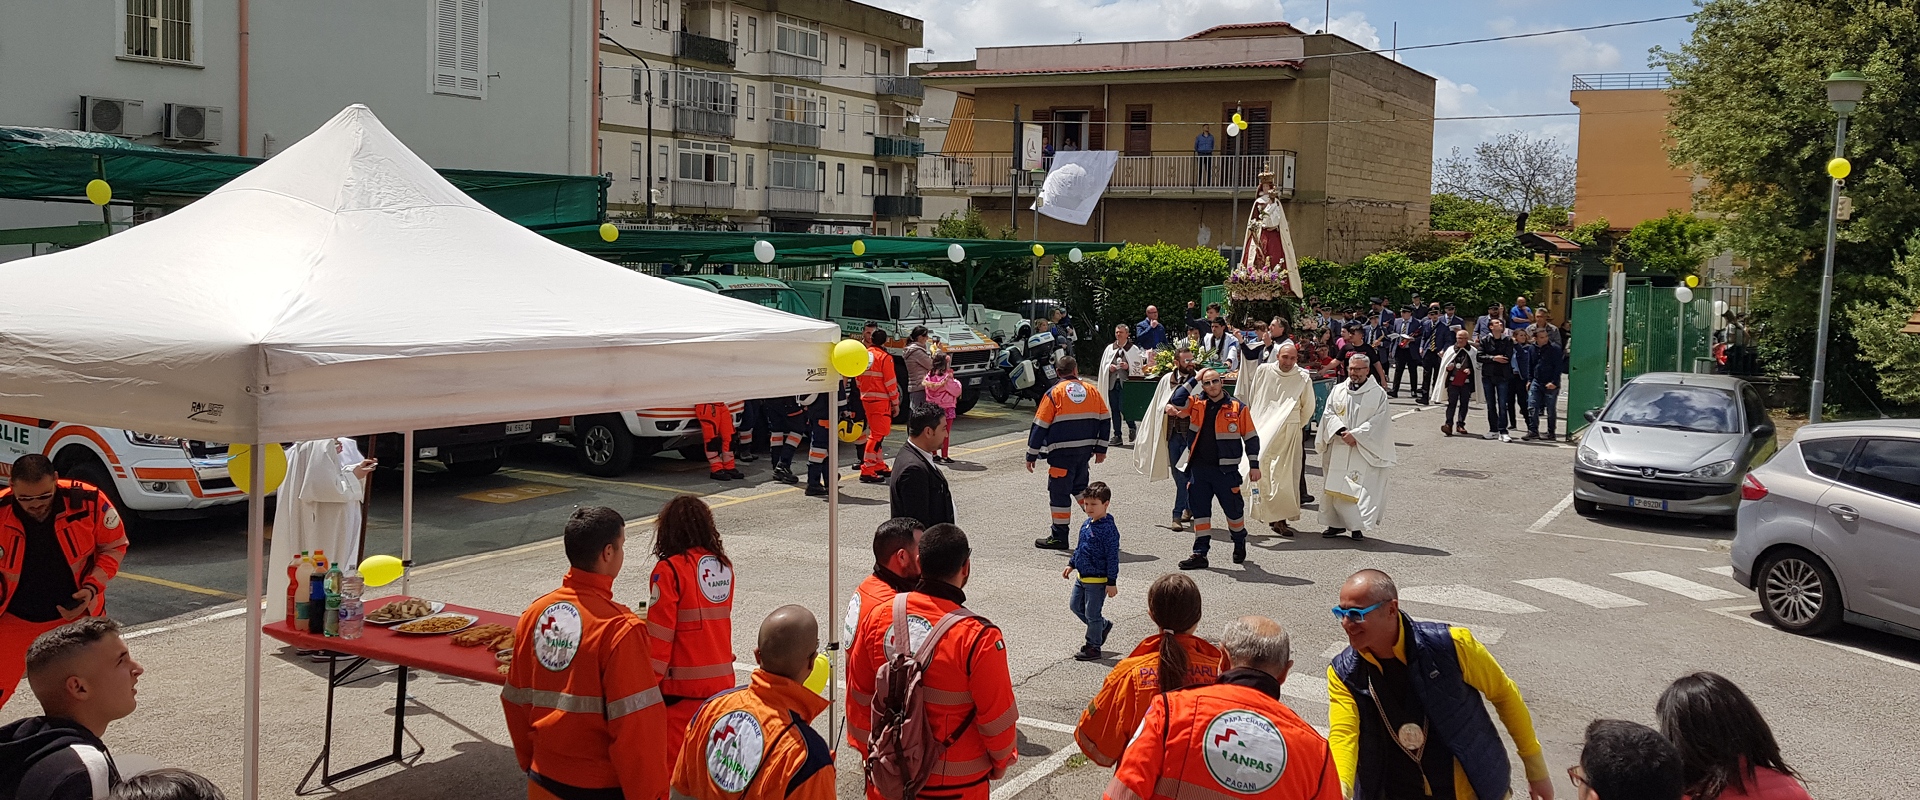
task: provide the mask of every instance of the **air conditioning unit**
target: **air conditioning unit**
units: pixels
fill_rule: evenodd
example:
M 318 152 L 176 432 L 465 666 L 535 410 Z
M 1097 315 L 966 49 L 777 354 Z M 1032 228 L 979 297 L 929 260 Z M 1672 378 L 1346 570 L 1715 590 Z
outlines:
M 145 135 L 143 107 L 143 101 L 113 98 L 81 96 L 81 130 L 124 136 L 134 136 Z
M 168 103 L 166 107 L 166 120 L 164 138 L 174 141 L 215 144 L 221 141 L 223 127 L 222 122 L 222 109 L 213 107 Z

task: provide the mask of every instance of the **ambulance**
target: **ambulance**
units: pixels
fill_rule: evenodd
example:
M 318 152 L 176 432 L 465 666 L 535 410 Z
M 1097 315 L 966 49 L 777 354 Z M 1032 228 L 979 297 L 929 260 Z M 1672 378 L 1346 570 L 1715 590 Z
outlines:
M 222 507 L 244 502 L 248 495 L 235 485 L 228 471 L 228 446 L 131 431 L 0 414 L 0 481 L 10 474 L 12 462 L 26 454 L 42 454 L 51 460 L 60 476 L 89 483 L 103 490 L 116 508 L 131 516 L 159 519 L 180 519 L 204 516 Z

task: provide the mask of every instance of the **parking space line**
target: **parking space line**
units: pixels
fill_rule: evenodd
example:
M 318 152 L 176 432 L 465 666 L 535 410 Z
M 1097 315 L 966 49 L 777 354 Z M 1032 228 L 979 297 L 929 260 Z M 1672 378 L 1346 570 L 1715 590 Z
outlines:
M 1551 509 L 1535 521 L 1527 530 L 1534 533 L 1549 533 L 1544 530 L 1545 526 L 1551 523 L 1572 504 L 1574 496 L 1571 492 L 1564 497 Z
M 957 451 L 955 454 L 959 455 L 963 455 L 986 451 L 1010 445 L 1024 443 L 1027 439 L 1023 436 L 997 444 Z
M 1817 643 L 1918 672 L 1920 672 L 1920 664 L 1856 647 L 1816 637 L 1808 637 L 1794 636 L 1799 640 Z M 1761 610 L 1759 605 L 1741 606 L 1705 609 L 1711 613 L 1751 624 L 1758 627 L 1778 633 L 1786 633 L 1765 622 L 1750 617 L 1751 612 Z
M 170 580 L 120 571 L 115 577 L 128 579 L 183 591 L 231 600 L 243 599 L 241 595 L 228 592 Z
M 1738 599 L 1741 595 L 1681 578 L 1667 573 L 1653 570 L 1613 573 L 1614 577 L 1669 592 L 1700 601 L 1712 601 Z
M 505 474 L 515 474 L 536 476 L 557 479 L 578 480 L 611 485 L 635 487 L 650 489 L 678 494 L 689 490 L 660 485 L 629 481 L 616 480 L 583 475 L 572 475 L 520 468 L 504 468 L 499 471 Z
M 990 792 L 990 800 L 1009 800 L 1029 788 L 1040 780 L 1049 776 L 1061 769 L 1070 757 L 1080 753 L 1077 745 L 1071 743 L 1060 747 L 1044 760 L 1033 767 L 1023 771 Z

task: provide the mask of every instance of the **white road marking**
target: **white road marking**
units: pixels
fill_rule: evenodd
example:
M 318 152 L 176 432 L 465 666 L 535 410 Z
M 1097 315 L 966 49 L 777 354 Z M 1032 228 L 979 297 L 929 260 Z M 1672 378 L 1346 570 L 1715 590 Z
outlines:
M 1738 599 L 1741 595 L 1674 576 L 1663 572 L 1649 571 L 1614 573 L 1615 577 L 1681 595 L 1695 600 L 1708 601 Z
M 1501 614 L 1516 614 L 1539 613 L 1545 610 L 1526 603 L 1466 585 L 1443 585 L 1439 586 L 1408 587 L 1400 590 L 1400 600 Z
M 1708 567 L 1699 568 L 1703 571 L 1716 574 L 1724 577 L 1733 578 L 1734 568 L 1728 564 L 1724 566 Z
M 1529 526 L 1528 531 L 1535 533 L 1547 533 L 1543 529 L 1552 522 L 1571 505 L 1574 498 L 1571 491 L 1551 509 Z
M 1797 640 L 1821 644 L 1866 657 L 1896 666 L 1920 672 L 1920 664 L 1856 647 L 1816 637 L 1791 637 Z M 1761 609 L 1759 605 L 1706 609 L 1712 613 L 1751 624 L 1761 628 L 1785 634 L 1786 633 L 1765 622 L 1752 617 L 1750 613 Z
M 1633 541 L 1606 537 L 1598 537 L 1558 532 L 1528 529 L 1529 533 L 1581 540 L 1602 542 L 1664 549 L 1681 550 L 1705 553 L 1717 552 L 1707 548 Z
M 201 616 L 180 622 L 152 627 L 126 632 L 121 635 L 122 640 L 128 640 L 162 633 L 238 616 L 244 615 L 247 610 L 243 600 L 239 608 L 232 608 Z
M 1482 645 L 1492 645 L 1498 643 L 1503 637 L 1507 629 L 1501 627 L 1486 625 L 1470 625 L 1459 622 L 1429 617 L 1426 621 L 1440 622 L 1454 627 L 1467 629 Z
M 1422 410 L 1422 408 L 1416 408 L 1395 414 L 1390 418 L 1393 420 L 1397 420 L 1416 413 Z
M 1071 734 L 1075 732 L 1075 726 L 1039 719 L 1022 717 L 1017 720 L 1018 725 L 1052 731 Z
M 1346 649 L 1349 645 L 1342 643 L 1335 643 L 1329 645 L 1321 654 L 1321 659 L 1331 659 Z
M 1564 578 L 1543 578 L 1513 581 L 1518 584 L 1523 585 L 1579 602 L 1597 609 L 1620 608 L 1646 605 L 1642 601 Z
M 1044 760 L 1033 767 L 1023 771 L 991 791 L 989 800 L 1010 800 L 1040 780 L 1049 776 L 1060 769 L 1070 757 L 1080 752 L 1077 746 L 1071 743 L 1062 746 Z
M 1282 695 L 1323 704 L 1329 704 L 1328 690 L 1324 671 L 1306 670 L 1303 674 L 1288 674 L 1288 680 L 1281 685 Z

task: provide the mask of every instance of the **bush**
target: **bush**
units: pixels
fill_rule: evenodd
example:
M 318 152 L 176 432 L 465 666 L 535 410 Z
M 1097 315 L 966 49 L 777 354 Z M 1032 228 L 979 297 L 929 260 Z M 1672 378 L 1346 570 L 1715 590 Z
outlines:
M 1386 297 L 1392 305 L 1406 303 L 1415 292 L 1426 301 L 1453 302 L 1462 316 L 1474 316 L 1490 304 L 1511 302 L 1516 295 L 1533 295 L 1549 273 L 1545 265 L 1531 258 L 1480 258 L 1463 251 L 1434 261 L 1419 262 L 1404 253 L 1391 251 L 1373 254 L 1351 265 L 1303 258 L 1302 270 L 1309 297 L 1318 296 L 1323 303 L 1334 307 L 1366 308 L 1370 297 Z
M 1203 247 L 1186 248 L 1164 243 L 1149 245 L 1130 244 L 1121 249 L 1117 258 L 1109 258 L 1103 253 L 1090 255 L 1077 265 L 1064 258 L 1053 259 L 1052 275 L 1055 297 L 1065 301 L 1075 321 L 1081 344 L 1077 357 L 1093 359 L 1110 340 L 1113 326 L 1124 323 L 1130 325 L 1143 318 L 1146 305 L 1157 305 L 1161 310 L 1161 322 L 1177 335 L 1188 301 L 1198 301 L 1203 288 L 1224 283 L 1230 267 L 1217 250 Z

